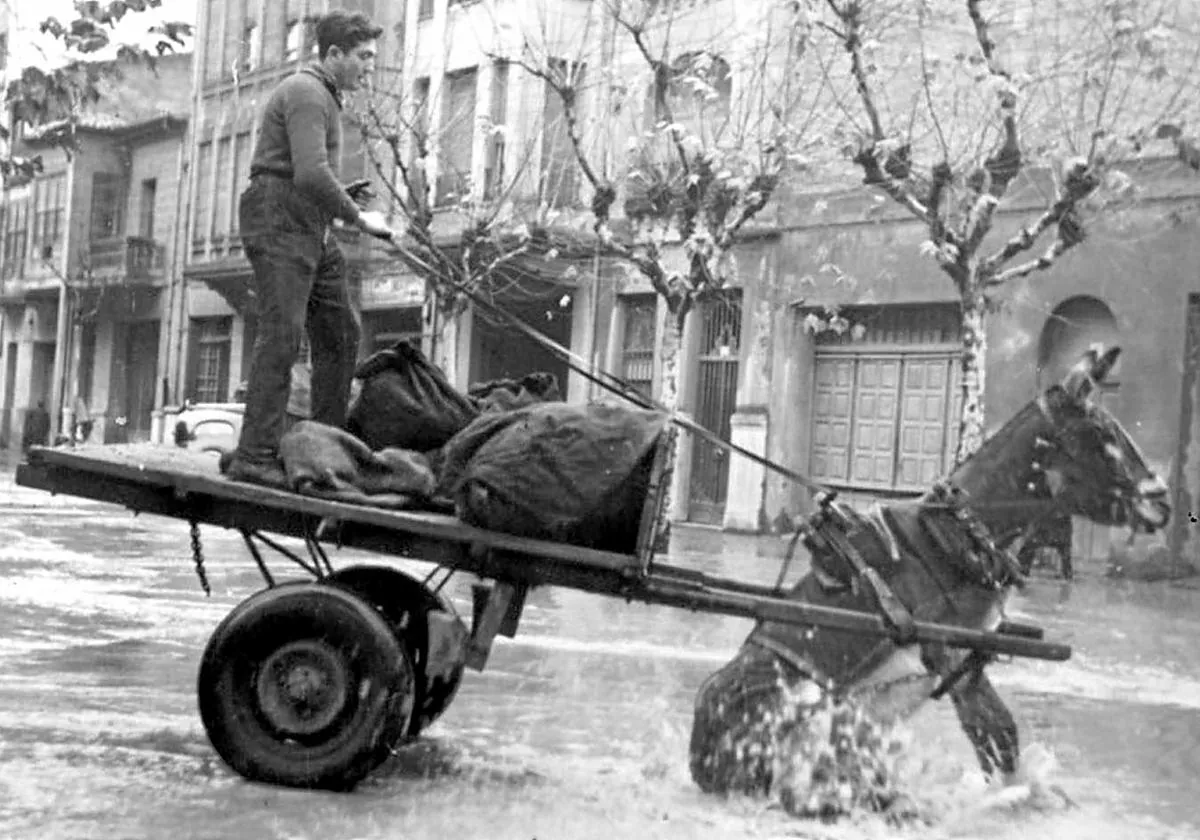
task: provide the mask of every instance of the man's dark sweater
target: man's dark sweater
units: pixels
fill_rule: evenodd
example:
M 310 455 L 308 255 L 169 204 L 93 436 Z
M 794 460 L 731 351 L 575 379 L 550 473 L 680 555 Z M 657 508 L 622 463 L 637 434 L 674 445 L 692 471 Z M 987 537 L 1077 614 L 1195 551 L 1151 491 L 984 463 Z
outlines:
M 341 104 L 331 77 L 320 66 L 310 66 L 282 81 L 271 94 L 265 106 L 261 129 L 250 170 L 250 175 L 269 174 L 291 179 L 297 188 L 309 196 L 325 217 L 354 222 L 359 214 L 359 208 L 339 182 L 336 174 L 342 141 Z

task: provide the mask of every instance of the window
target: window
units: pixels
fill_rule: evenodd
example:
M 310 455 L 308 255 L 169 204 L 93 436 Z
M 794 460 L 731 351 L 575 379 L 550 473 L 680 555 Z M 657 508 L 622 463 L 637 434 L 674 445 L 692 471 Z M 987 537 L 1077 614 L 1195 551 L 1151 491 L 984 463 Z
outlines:
M 96 323 L 90 320 L 82 325 L 79 355 L 78 390 L 78 396 L 85 405 L 91 405 L 93 395 L 96 353 Z
M 8 33 L 6 32 L 0 34 L 0 71 L 7 69 L 8 55 Z
M 139 203 L 139 223 L 138 230 L 141 237 L 150 240 L 154 240 L 155 230 L 155 213 L 157 198 L 157 182 L 155 178 L 143 179 L 140 186 Z
M 393 30 L 395 41 L 395 50 L 392 62 L 394 71 L 397 72 L 402 72 L 405 65 L 406 29 L 405 19 L 403 15 L 399 21 L 393 25 Z
M 881 491 L 922 492 L 951 468 L 957 443 L 959 407 L 958 320 L 954 306 L 927 305 L 868 308 L 844 313 L 849 321 L 862 326 L 861 334 L 821 332 L 817 337 L 813 399 L 811 473 L 815 479 L 829 484 Z
M 422 77 L 415 80 L 413 85 L 410 147 L 407 152 L 409 168 L 409 176 L 413 181 L 408 185 L 410 202 L 425 201 L 426 171 L 424 167 L 415 165 L 420 158 L 429 151 L 430 115 L 430 78 Z
M 418 20 L 426 20 L 432 18 L 434 9 L 434 4 L 433 0 L 419 0 L 418 13 Z
M 428 142 L 430 127 L 430 102 L 431 82 L 429 77 L 422 77 L 415 80 L 413 87 L 413 128 L 414 138 L 419 144 Z
M 492 199 L 498 197 L 504 189 L 505 139 L 509 70 L 509 62 L 498 59 L 493 65 L 489 119 L 490 124 L 486 147 L 486 159 L 484 177 L 484 199 Z
M 624 315 L 621 366 L 621 376 L 631 386 L 646 397 L 652 397 L 652 390 L 657 318 L 657 295 L 653 294 L 624 295 L 620 299 Z
M 64 232 L 65 195 L 66 177 L 64 173 L 37 178 L 33 185 L 33 199 L 34 203 L 31 257 L 37 263 L 51 259 L 60 254 Z
M 403 307 L 401 308 L 370 311 L 363 313 L 362 347 L 366 353 L 370 354 L 390 347 L 400 340 L 405 340 L 420 348 L 422 337 L 422 315 L 420 307 Z
M 211 237 L 214 242 L 222 242 L 230 231 L 230 218 L 233 184 L 232 163 L 231 159 L 232 137 L 221 137 L 217 144 L 215 167 L 217 179 L 215 201 L 212 217 Z
M 250 141 L 251 136 L 250 132 L 242 132 L 236 136 L 233 149 L 232 176 L 232 191 L 230 208 L 231 230 L 235 232 L 239 231 L 238 203 L 240 195 L 249 184 L 249 171 Z
M 730 117 L 732 82 L 729 63 L 718 55 L 705 51 L 684 53 L 672 63 L 666 79 L 655 83 L 651 113 L 655 125 L 669 119 L 708 140 L 719 137 Z M 665 90 L 657 88 L 665 82 Z
M 541 160 L 540 201 L 552 207 L 573 205 L 578 201 L 579 175 L 575 153 L 568 129 L 565 108 L 561 96 L 547 81 L 544 86 L 544 122 Z M 558 84 L 568 86 L 575 94 L 574 110 L 578 117 L 582 110 L 580 94 L 583 84 L 585 65 L 552 58 L 549 69 Z
M 216 317 L 196 319 L 192 322 L 195 350 L 195 372 L 191 391 L 196 402 L 224 402 L 226 396 L 229 373 L 232 325 L 232 317 Z
M 310 15 L 304 19 L 304 47 L 303 52 L 308 54 L 309 57 L 314 59 L 319 56 L 319 46 L 316 35 L 316 26 L 320 16 Z
M 305 31 L 303 22 L 297 19 L 293 19 L 288 21 L 285 27 L 283 58 L 285 62 L 297 61 L 302 55 Z
M 120 237 L 124 232 L 124 206 L 126 197 L 124 176 L 118 174 L 99 172 L 93 174 L 92 186 L 90 238 L 92 242 Z
M 194 204 L 193 231 L 193 254 L 201 254 L 208 239 L 212 199 L 213 145 L 211 141 L 205 141 L 198 146 Z
M 205 17 L 205 30 L 203 34 L 204 48 L 204 76 L 207 81 L 219 79 L 223 72 L 223 33 L 221 32 L 223 0 L 208 0 Z
M 469 196 L 472 165 L 476 96 L 476 69 L 446 75 L 442 117 L 436 198 L 438 204 L 450 203 Z
M 241 45 L 241 69 L 245 72 L 253 71 L 259 66 L 262 45 L 260 28 L 256 22 L 249 22 L 244 26 Z
M 10 199 L 7 204 L 5 217 L 3 277 L 7 279 L 24 276 L 27 246 L 29 199 L 23 196 L 17 199 Z

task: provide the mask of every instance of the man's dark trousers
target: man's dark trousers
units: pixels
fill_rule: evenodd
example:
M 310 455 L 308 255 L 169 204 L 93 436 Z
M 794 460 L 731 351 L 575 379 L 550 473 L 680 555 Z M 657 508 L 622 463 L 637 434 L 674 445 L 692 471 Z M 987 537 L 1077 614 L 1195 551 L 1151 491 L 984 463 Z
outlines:
M 247 388 L 247 400 L 237 455 L 248 461 L 263 462 L 276 458 L 284 429 L 291 371 L 307 328 L 312 358 L 312 419 L 337 427 L 343 426 L 361 331 L 360 321 L 350 302 L 343 256 L 319 209 L 286 178 L 258 174 L 239 199 L 239 222 L 246 255 L 252 266 L 257 312 L 257 331 Z

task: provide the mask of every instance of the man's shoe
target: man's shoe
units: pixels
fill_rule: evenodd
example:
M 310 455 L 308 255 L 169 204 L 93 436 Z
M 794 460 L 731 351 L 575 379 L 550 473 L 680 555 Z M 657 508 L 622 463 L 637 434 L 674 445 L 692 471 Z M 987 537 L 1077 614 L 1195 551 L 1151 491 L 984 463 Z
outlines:
M 233 480 L 286 491 L 291 489 L 281 462 L 277 460 L 264 461 L 250 460 L 236 454 L 224 466 L 223 472 L 226 477 Z

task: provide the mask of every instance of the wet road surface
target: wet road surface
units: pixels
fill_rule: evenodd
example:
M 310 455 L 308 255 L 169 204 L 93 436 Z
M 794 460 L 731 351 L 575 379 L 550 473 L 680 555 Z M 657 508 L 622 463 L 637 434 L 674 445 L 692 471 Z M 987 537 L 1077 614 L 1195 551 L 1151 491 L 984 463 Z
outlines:
M 198 719 L 194 691 L 199 658 L 208 635 L 228 610 L 262 584 L 238 537 L 214 528 L 202 529 L 212 598 L 203 595 L 192 571 L 185 523 L 132 515 L 111 506 L 74 502 L 3 484 L 0 496 L 0 837 L 9 838 L 495 838 L 981 837 L 989 838 L 1200 838 L 1200 589 L 1162 584 L 1113 583 L 1086 567 L 1073 585 L 1040 580 L 1014 602 L 1014 616 L 1046 625 L 1051 638 L 1075 644 L 1076 656 L 1066 664 L 1020 662 L 992 668 L 994 680 L 1018 717 L 1036 790 L 1059 785 L 1076 807 L 1023 788 L 986 789 L 948 704 L 929 705 L 910 723 L 906 783 L 938 816 L 934 825 L 896 829 L 870 815 L 829 825 L 792 819 L 763 802 L 713 800 L 697 792 L 687 776 L 686 747 L 693 694 L 704 677 L 731 656 L 747 630 L 748 622 L 637 605 L 561 589 L 532 592 L 517 640 L 499 639 L 486 672 L 469 672 L 451 710 L 427 734 L 348 795 L 288 790 L 245 782 L 226 768 L 210 749 Z M 766 582 L 778 571 L 779 542 L 681 530 L 673 550 L 675 562 Z M 341 552 L 334 564 L 384 558 Z M 460 607 L 467 605 L 465 581 L 453 593 Z

